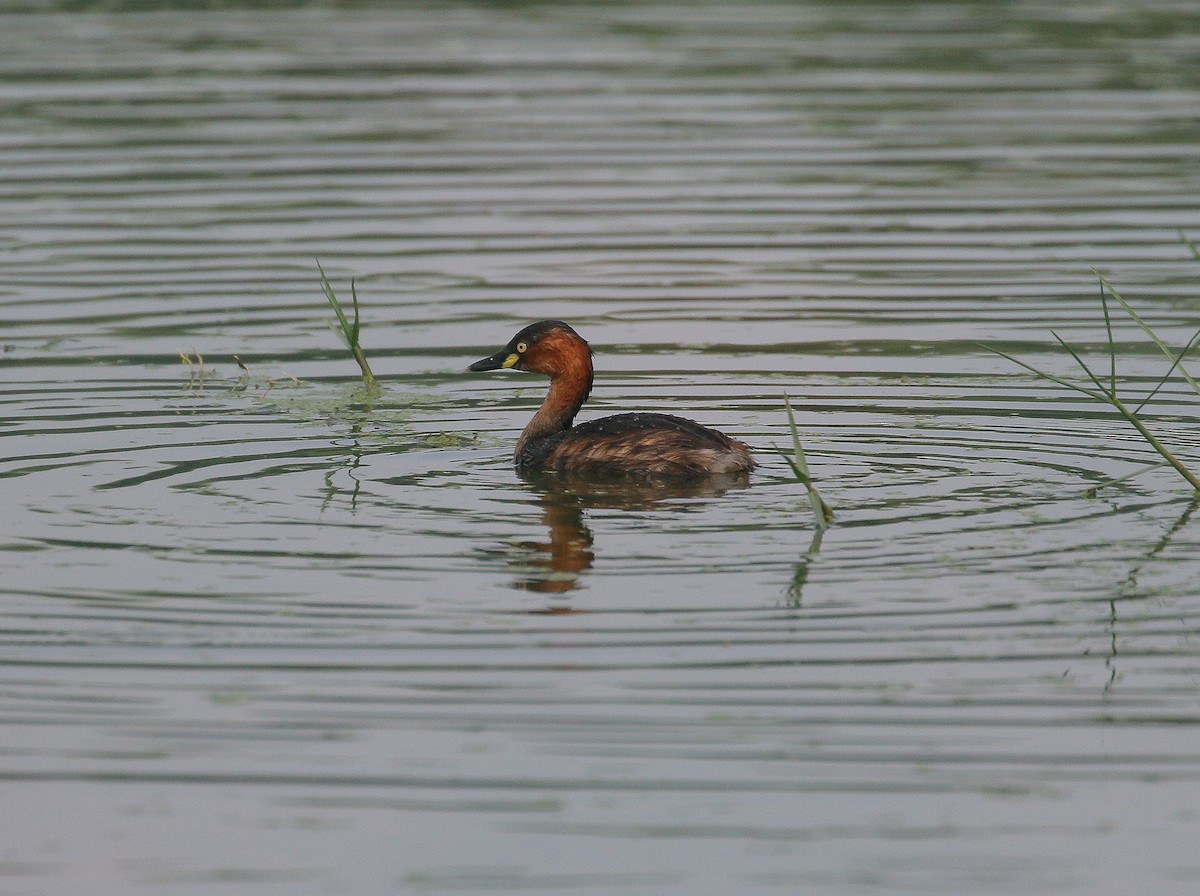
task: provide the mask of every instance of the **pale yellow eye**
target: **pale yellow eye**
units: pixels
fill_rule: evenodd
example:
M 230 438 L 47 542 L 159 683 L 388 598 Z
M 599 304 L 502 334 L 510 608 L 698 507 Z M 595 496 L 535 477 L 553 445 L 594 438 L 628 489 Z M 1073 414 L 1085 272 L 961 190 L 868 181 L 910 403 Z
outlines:
M 516 346 L 516 350 L 518 353 L 522 353 L 526 352 L 528 347 L 526 342 L 519 342 Z

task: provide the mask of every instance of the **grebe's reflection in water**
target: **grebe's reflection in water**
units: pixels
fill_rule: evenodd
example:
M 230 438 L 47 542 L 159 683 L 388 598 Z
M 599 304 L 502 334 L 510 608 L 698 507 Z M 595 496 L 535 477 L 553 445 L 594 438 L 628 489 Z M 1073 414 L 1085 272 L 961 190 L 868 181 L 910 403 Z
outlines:
M 539 498 L 542 520 L 548 531 L 548 541 L 517 541 L 508 548 L 508 567 L 515 575 L 512 586 L 517 589 L 549 594 L 563 595 L 578 588 L 595 559 L 594 536 L 585 519 L 587 510 L 616 509 L 634 511 L 669 508 L 672 500 L 695 498 L 715 498 L 733 489 L 747 488 L 750 475 L 744 473 L 716 475 L 690 480 L 589 480 L 545 474 L 524 477 Z M 570 606 L 556 605 L 537 612 L 572 612 Z

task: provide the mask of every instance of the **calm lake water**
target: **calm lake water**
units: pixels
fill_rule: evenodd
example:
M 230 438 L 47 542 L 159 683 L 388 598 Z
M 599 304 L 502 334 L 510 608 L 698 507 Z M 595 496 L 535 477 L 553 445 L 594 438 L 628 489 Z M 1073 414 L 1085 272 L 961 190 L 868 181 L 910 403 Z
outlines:
M 8 4 L 0 19 L 0 801 L 0 888 L 4 893 L 1195 894 L 1200 882 L 1200 514 L 1181 478 L 1162 468 L 1088 495 L 1089 488 L 1155 460 L 1138 434 L 1109 410 L 990 353 L 985 344 L 1073 377 L 1052 329 L 1108 372 L 1095 266 L 1178 348 L 1200 327 L 1200 267 L 1178 234 L 1200 238 L 1200 13 L 1192 2 L 739 4 L 310 6 L 182 11 L 167 4 Z M 597 387 L 581 419 L 636 409 L 687 414 L 752 443 L 762 464 L 747 488 L 632 490 L 528 485 L 511 470 L 510 449 L 546 386 L 532 375 L 466 373 L 527 322 L 568 319 L 597 349 Z M 344 297 L 356 278 L 366 351 L 385 388 L 365 396 L 317 282 L 316 258 Z M 804 493 L 771 446 L 790 444 L 783 396 L 791 396 L 814 475 L 838 516 L 818 546 Z M 1196 394 L 1171 383 L 1145 409 L 1148 424 L 1200 466 Z M 1152 388 L 1169 364 L 1140 331 L 1118 318 L 1119 377 L 1134 398 Z

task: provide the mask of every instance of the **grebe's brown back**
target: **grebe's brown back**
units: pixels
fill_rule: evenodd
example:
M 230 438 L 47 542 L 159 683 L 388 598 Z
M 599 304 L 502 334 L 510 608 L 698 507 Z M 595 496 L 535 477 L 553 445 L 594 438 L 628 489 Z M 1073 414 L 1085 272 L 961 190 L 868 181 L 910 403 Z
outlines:
M 548 395 L 518 439 L 514 457 L 517 469 L 524 474 L 546 471 L 607 475 L 690 477 L 748 472 L 756 466 L 746 445 L 715 430 L 680 417 L 653 413 L 625 413 L 573 426 L 574 418 L 588 397 L 593 383 L 592 351 L 588 343 L 563 321 L 547 320 L 525 327 L 500 351 L 469 366 L 469 370 L 517 369 L 548 374 L 551 379 Z

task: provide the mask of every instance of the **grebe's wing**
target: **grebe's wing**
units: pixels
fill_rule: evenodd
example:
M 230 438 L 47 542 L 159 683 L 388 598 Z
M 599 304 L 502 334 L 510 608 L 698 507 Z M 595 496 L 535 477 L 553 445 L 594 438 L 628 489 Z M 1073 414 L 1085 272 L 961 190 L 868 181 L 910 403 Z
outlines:
M 566 432 L 545 458 L 547 468 L 568 472 L 591 472 L 615 474 L 691 476 L 747 472 L 755 467 L 747 446 L 717 431 L 685 418 L 655 413 L 631 413 L 611 416 L 577 425 Z

